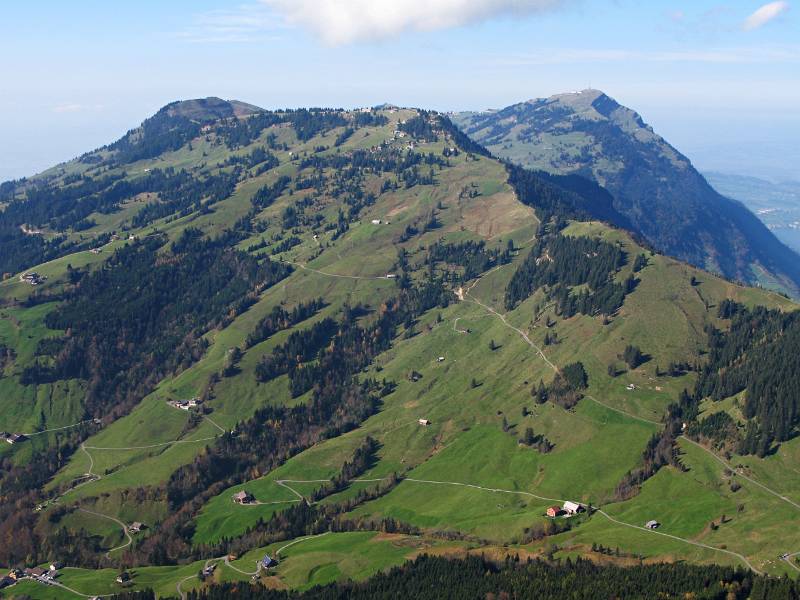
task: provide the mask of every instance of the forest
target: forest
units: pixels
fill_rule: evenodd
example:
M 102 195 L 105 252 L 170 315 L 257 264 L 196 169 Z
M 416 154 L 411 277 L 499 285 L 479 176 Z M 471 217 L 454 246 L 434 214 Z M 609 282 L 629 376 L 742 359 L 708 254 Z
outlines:
M 751 309 L 726 299 L 718 307 L 718 316 L 731 321 L 727 332 L 712 327 L 708 328 L 709 353 L 708 360 L 701 369 L 695 390 L 696 400 L 708 397 L 717 401 L 745 392 L 741 411 L 748 421 L 743 433 L 738 433 L 729 420 L 719 417 L 709 417 L 700 423 L 694 431 L 709 438 L 720 438 L 734 433 L 739 452 L 764 457 L 774 449 L 774 445 L 786 441 L 796 434 L 800 416 L 800 316 L 796 311 L 786 313 L 761 307 Z
M 745 570 L 718 566 L 696 566 L 683 563 L 643 565 L 629 567 L 601 566 L 585 559 L 550 561 L 541 559 L 524 561 L 515 556 L 498 563 L 476 555 L 457 560 L 423 554 L 413 561 L 384 573 L 380 573 L 363 582 L 344 582 L 299 592 L 280 591 L 243 583 L 229 583 L 188 593 L 187 600 L 220 600 L 234 597 L 241 600 L 295 600 L 394 599 L 398 598 L 431 599 L 473 599 L 494 600 L 520 598 L 534 598 L 538 600 L 589 599 L 651 599 L 743 600 L 800 599 L 800 585 L 788 579 L 766 578 Z
M 599 239 L 567 236 L 557 233 L 543 233 L 535 242 L 530 252 L 514 274 L 506 289 L 505 302 L 506 308 L 513 309 L 540 288 L 545 288 L 548 299 L 556 302 L 558 313 L 568 318 L 578 313 L 590 315 L 602 314 L 611 315 L 622 306 L 625 295 L 635 289 L 635 279 L 631 276 L 622 284 L 615 282 L 612 276 L 625 264 L 627 259 L 623 249 Z M 585 286 L 585 290 L 575 293 L 571 290 L 575 286 Z
M 45 318 L 50 329 L 67 331 L 62 345 L 50 344 L 43 351 L 53 351 L 52 357 L 39 357 L 39 362 L 23 371 L 22 383 L 37 383 L 74 378 L 88 381 L 84 406 L 87 415 L 102 418 L 123 415 L 161 379 L 171 372 L 183 369 L 201 356 L 207 346 L 201 335 L 211 327 L 223 325 L 234 314 L 244 311 L 257 297 L 258 293 L 288 275 L 291 270 L 287 265 L 266 260 L 260 263 L 245 253 L 230 250 L 229 234 L 213 239 L 204 239 L 198 230 L 188 229 L 170 247 L 172 255 L 168 260 L 159 254 L 165 239 L 157 235 L 118 250 L 100 270 L 82 274 L 77 284 L 65 293 L 65 301 Z

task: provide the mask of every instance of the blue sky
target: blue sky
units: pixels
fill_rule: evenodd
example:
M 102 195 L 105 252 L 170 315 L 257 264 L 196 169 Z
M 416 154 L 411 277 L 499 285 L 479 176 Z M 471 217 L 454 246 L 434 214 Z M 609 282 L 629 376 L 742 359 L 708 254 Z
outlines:
M 800 89 L 800 1 L 766 2 L 587 0 L 259 0 L 228 2 L 223 0 L 110 2 L 96 0 L 7 2 L 0 9 L 0 180 L 27 175 L 114 139 L 171 100 L 213 95 L 244 100 L 269 108 L 289 106 L 357 106 L 388 102 L 446 110 L 481 109 L 590 86 L 601 89 L 635 110 L 701 167 L 799 179 Z

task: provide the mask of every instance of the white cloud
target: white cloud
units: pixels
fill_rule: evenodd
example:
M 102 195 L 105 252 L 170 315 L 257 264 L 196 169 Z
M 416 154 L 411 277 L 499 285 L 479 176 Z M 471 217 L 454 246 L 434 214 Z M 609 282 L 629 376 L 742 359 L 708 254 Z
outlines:
M 784 13 L 789 9 L 789 2 L 780 0 L 768 3 L 762 6 L 746 18 L 742 26 L 744 30 L 752 30 L 757 29 L 772 21 Z
M 260 0 L 266 5 L 284 15 L 288 23 L 306 27 L 328 44 L 339 45 L 359 41 L 378 40 L 391 37 L 406 31 L 429 31 L 451 28 L 478 22 L 502 15 L 521 15 L 544 11 L 563 5 L 567 0 Z

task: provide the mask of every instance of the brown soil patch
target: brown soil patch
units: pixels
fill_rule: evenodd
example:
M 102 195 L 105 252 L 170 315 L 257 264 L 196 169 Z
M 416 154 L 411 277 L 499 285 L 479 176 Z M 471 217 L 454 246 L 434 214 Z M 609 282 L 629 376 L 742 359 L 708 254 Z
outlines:
M 455 227 L 464 227 L 484 237 L 491 238 L 499 237 L 527 225 L 532 225 L 536 223 L 536 218 L 533 210 L 519 202 L 514 194 L 508 190 L 486 197 L 459 200 L 459 206 L 461 213 L 461 218 Z
M 392 209 L 386 213 L 386 217 L 393 217 L 409 208 L 409 204 L 402 204 Z
M 262 577 L 261 581 L 265 587 L 275 590 L 287 590 L 289 589 L 287 584 L 277 576 L 269 576 L 267 577 Z

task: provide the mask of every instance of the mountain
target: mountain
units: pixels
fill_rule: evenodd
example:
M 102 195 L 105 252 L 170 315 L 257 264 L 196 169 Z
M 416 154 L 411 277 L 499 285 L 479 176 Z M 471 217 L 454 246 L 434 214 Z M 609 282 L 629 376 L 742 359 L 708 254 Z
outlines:
M 742 204 L 718 194 L 683 155 L 652 130 L 636 112 L 621 105 L 601 91 L 589 89 L 520 103 L 499 110 L 454 115 L 453 119 L 468 135 L 498 156 L 526 167 L 561 174 L 578 174 L 595 180 L 613 195 L 615 208 L 632 222 L 635 228 L 659 250 L 732 279 L 779 289 L 797 296 L 800 291 L 800 262 L 797 254 L 786 247 Z
M 0 445 L 0 562 L 10 568 L 65 563 L 58 582 L 86 596 L 152 588 L 159 598 L 254 579 L 272 589 L 296 589 L 368 577 L 426 554 L 515 563 L 514 557 L 586 558 L 598 564 L 678 563 L 645 568 L 635 580 L 665 571 L 681 581 L 744 582 L 730 567 L 752 568 L 770 575 L 792 574 L 796 540 L 800 414 L 795 403 L 800 385 L 800 310 L 784 295 L 733 283 L 651 249 L 605 188 L 581 176 L 540 173 L 500 161 L 438 113 L 409 108 L 334 109 L 206 113 L 202 102 L 171 104 L 121 139 L 29 178 L 2 185 L 3 280 L 0 284 L 0 430 L 9 441 Z M 50 599 L 62 591 L 28 578 L 0 594 Z M 125 589 L 113 581 L 123 568 L 133 575 Z

